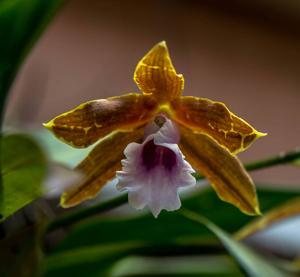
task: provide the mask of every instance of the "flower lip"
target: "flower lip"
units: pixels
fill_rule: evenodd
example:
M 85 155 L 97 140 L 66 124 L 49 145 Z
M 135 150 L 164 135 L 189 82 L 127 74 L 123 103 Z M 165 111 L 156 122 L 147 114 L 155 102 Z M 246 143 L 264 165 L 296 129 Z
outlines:
M 179 135 L 177 126 L 167 117 L 155 118 L 153 122 L 146 127 L 147 136 L 143 143 L 130 143 L 124 151 L 126 159 L 122 160 L 123 170 L 117 172 L 117 177 L 119 181 L 117 185 L 118 190 L 128 190 L 128 195 L 129 203 L 138 210 L 148 206 L 154 216 L 157 217 L 161 210 L 173 211 L 179 209 L 181 204 L 178 192 L 179 188 L 194 185 L 196 181 L 194 177 L 191 175 L 194 171 L 187 161 L 186 162 L 177 144 L 179 141 Z
M 177 162 L 177 158 L 175 152 L 170 149 L 166 147 L 159 145 L 154 144 L 154 139 L 150 139 L 145 145 L 142 151 L 141 155 L 143 165 L 148 171 L 158 166 L 162 166 L 169 171 L 170 171 L 176 166 Z

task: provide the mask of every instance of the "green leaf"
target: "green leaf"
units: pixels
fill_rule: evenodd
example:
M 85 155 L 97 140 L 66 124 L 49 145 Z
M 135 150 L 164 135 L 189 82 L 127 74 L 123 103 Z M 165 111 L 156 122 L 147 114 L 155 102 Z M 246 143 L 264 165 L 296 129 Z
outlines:
M 56 255 L 52 255 L 46 258 L 43 265 L 43 272 L 42 276 L 47 277 L 53 276 L 57 277 L 62 276 L 62 277 L 69 276 L 77 277 L 86 276 L 97 276 L 101 277 L 108 276 L 108 272 L 112 264 L 122 257 L 131 253 L 132 250 L 136 248 L 138 244 L 129 243 L 117 244 L 111 243 L 113 244 L 98 245 L 86 247 L 78 248 L 75 250 L 67 251 L 60 253 Z
M 283 272 L 277 268 L 272 264 L 261 256 L 257 254 L 252 250 L 248 247 L 242 243 L 233 239 L 228 233 L 224 231 L 212 222 L 206 218 L 200 215 L 188 210 L 183 210 L 181 213 L 187 218 L 188 218 L 194 222 L 197 222 L 209 229 L 213 233 L 218 237 L 225 247 L 237 261 L 243 269 L 247 272 L 249 276 L 258 277 L 264 276 L 281 277 L 288 277 L 288 274 Z
M 183 218 L 179 218 L 177 213 L 164 214 L 157 219 L 156 219 L 151 215 L 141 217 L 120 219 L 107 218 L 91 220 L 85 223 L 79 224 L 73 229 L 62 243 L 57 247 L 56 251 L 60 251 L 72 249 L 79 247 L 105 244 L 106 243 L 116 243 L 141 241 L 155 245 L 170 244 L 180 241 L 180 242 L 191 243 L 203 246 L 209 244 L 214 244 L 214 240 L 210 234 L 206 229 L 200 230 L 197 228 L 196 224 Z
M 296 258 L 293 262 L 293 266 L 298 269 L 298 273 L 300 274 L 300 256 Z
M 41 185 L 45 175 L 46 169 L 46 163 L 44 155 L 39 146 L 29 137 L 25 135 L 10 135 L 2 138 L 1 142 L 2 154 L 1 161 L 2 165 L 1 174 L 3 179 L 3 183 L 0 192 L 0 212 L 2 220 L 6 218 L 32 201 L 41 196 Z
M 17 72 L 17 70 L 26 55 L 43 30 L 46 25 L 62 2 L 62 0 L 50 0 L 46 1 L 36 0 L 0 0 L 0 7 L 0 70 L 0 121 L 2 121 L 1 117 L 7 94 Z
M 207 228 L 181 216 L 178 212 L 164 212 L 156 219 L 150 214 L 132 218 L 93 218 L 80 222 L 73 228 L 62 242 L 50 253 L 45 266 L 46 276 L 62 276 L 74 267 L 75 273 L 89 271 L 92 276 L 106 276 L 99 274 L 94 274 L 94 272 L 98 272 L 102 266 L 109 270 L 109 268 L 114 268 L 114 264 L 130 254 L 135 255 L 147 254 L 167 256 L 171 254 L 184 255 L 204 255 L 208 253 L 218 253 L 224 251 L 216 237 Z M 237 230 L 247 222 L 253 218 L 240 213 L 235 207 L 219 200 L 212 189 L 207 189 L 183 201 L 183 207 L 195 210 L 214 220 L 228 231 L 233 232 Z M 281 203 L 300 194 L 298 191 L 280 191 L 265 189 L 259 189 L 258 191 L 262 204 L 264 212 Z M 110 252 L 105 250 L 109 246 L 135 245 L 140 243 L 144 250 L 133 248 L 118 254 L 117 249 L 113 259 L 106 263 L 106 258 L 110 259 L 111 255 Z M 94 249 L 99 254 L 98 259 L 89 261 L 85 254 Z M 68 265 L 63 262 L 65 255 L 72 263 Z M 153 248 L 151 253 L 149 248 Z
M 215 244 L 215 238 L 204 226 L 202 229 L 196 228 L 194 223 L 181 217 L 176 213 L 172 212 L 162 212 L 158 219 L 153 218 L 150 214 L 133 218 L 94 218 L 80 222 L 73 228 L 69 234 L 57 247 L 54 251 L 61 251 L 78 247 L 98 244 L 139 240 L 158 245 L 164 242 L 171 243 L 175 241 L 192 242 L 199 244 Z M 204 190 L 183 201 L 183 207 L 195 211 L 204 215 L 228 232 L 234 232 L 238 230 L 245 224 L 253 220 L 253 217 L 246 216 L 230 204 L 220 201 L 213 190 L 209 189 Z M 276 206 L 296 196 L 300 195 L 299 191 L 282 191 L 259 188 L 258 193 L 261 203 L 262 211 L 267 211 Z
M 118 277 L 124 276 L 128 277 L 132 276 L 147 277 L 159 276 L 172 277 L 240 277 L 244 276 L 238 268 L 234 260 L 230 256 L 224 255 L 205 255 L 201 256 L 186 256 L 176 257 L 178 256 L 170 257 L 145 257 L 137 256 L 125 258 L 115 264 L 111 271 L 111 276 Z
M 49 277 L 70 276 L 99 276 L 103 277 L 108 276 L 110 277 L 115 276 L 175 276 L 198 276 L 239 277 L 243 276 L 230 257 L 226 256 L 203 256 L 163 257 L 155 257 L 139 256 L 141 253 L 141 249 L 148 249 L 148 245 L 143 244 L 118 243 L 120 244 L 106 244 L 99 246 L 93 246 L 78 248 L 71 251 L 66 251 L 46 257 L 43 267 L 43 276 Z
M 223 229 L 231 233 L 236 231 L 251 221 L 252 221 L 260 217 L 250 217 L 242 213 L 233 206 L 219 200 L 214 191 L 210 189 L 207 189 L 183 201 L 183 207 L 200 213 L 215 223 Z M 274 189 L 270 184 L 266 185 L 262 184 L 257 184 L 257 191 L 262 213 L 263 215 L 270 210 L 286 202 L 287 201 L 300 196 L 300 190 L 296 186 L 288 187 L 285 185 L 280 186 L 276 185 Z
M 300 159 L 296 159 L 298 160 L 295 160 L 292 164 L 296 166 L 300 166 Z

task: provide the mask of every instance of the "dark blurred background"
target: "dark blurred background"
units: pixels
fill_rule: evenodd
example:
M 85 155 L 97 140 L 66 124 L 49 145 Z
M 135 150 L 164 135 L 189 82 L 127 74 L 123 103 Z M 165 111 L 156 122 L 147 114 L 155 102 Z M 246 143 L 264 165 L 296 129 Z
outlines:
M 300 142 L 299 106 L 300 102 L 300 6 L 299 1 L 269 1 L 265 0 L 249 1 L 148 1 L 136 0 L 128 1 L 114 0 L 108 1 L 84 0 L 73 0 L 66 3 L 39 41 L 22 68 L 13 88 L 9 102 L 6 120 L 7 125 L 22 128 L 40 128 L 42 123 L 84 101 L 138 91 L 132 79 L 135 67 L 140 58 L 155 44 L 162 40 L 166 40 L 177 72 L 184 74 L 186 82 L 184 94 L 204 97 L 224 102 L 234 112 L 249 122 L 262 132 L 268 132 L 268 136 L 259 140 L 245 153 L 241 154 L 241 158 L 245 161 L 257 159 L 299 146 Z M 294 166 L 258 172 L 252 175 L 260 180 L 276 183 L 300 185 L 300 170 Z

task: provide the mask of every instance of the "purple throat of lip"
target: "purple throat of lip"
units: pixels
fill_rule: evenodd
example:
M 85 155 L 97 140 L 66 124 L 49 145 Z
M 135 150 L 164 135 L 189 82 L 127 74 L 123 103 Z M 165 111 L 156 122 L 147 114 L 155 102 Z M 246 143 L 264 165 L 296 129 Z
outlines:
M 162 166 L 166 169 L 170 171 L 173 169 L 176 164 L 177 159 L 176 155 L 173 151 L 166 147 L 154 144 L 154 140 L 152 139 L 147 142 L 143 149 L 142 154 L 142 158 L 143 166 L 149 171 L 154 168 L 158 166 Z

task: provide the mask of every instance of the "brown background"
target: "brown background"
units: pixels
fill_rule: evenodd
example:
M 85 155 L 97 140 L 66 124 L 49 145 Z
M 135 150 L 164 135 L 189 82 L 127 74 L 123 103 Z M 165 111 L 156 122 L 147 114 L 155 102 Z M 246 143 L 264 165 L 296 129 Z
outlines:
M 162 40 L 167 41 L 177 72 L 184 74 L 186 82 L 184 94 L 204 97 L 225 102 L 231 110 L 252 124 L 260 131 L 268 132 L 268 136 L 256 142 L 251 149 L 240 155 L 244 161 L 260 158 L 299 146 L 300 130 L 299 118 L 300 90 L 300 51 L 299 11 L 297 1 L 225 1 L 183 1 L 93 1 L 73 0 L 66 3 L 29 56 L 16 81 L 9 101 L 6 124 L 24 128 L 37 127 L 54 116 L 75 106 L 84 101 L 138 91 L 132 79 L 136 63 L 153 45 Z M 285 167 L 254 173 L 255 178 L 276 183 L 300 185 L 300 168 Z

